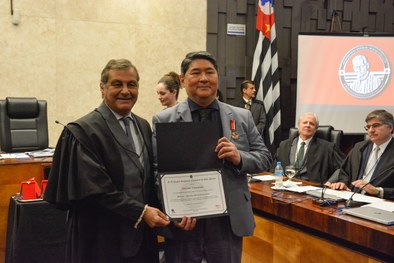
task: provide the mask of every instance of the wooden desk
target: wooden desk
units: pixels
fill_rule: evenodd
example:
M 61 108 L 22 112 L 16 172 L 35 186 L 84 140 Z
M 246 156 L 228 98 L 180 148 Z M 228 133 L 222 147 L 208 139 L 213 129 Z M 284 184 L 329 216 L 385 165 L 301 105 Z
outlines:
M 383 261 L 394 262 L 394 226 L 387 226 L 343 214 L 335 208 L 344 208 L 344 203 L 332 208 L 316 206 L 312 202 L 312 197 L 302 194 L 287 192 L 275 192 L 279 194 L 272 197 L 274 192 L 271 188 L 272 181 L 250 184 L 250 190 L 252 194 L 252 204 L 255 211 L 257 226 L 254 237 L 244 239 L 247 247 L 249 242 L 260 242 L 262 252 L 267 250 L 268 256 L 265 262 L 277 262 L 301 262 L 310 257 L 312 253 L 316 258 L 311 261 L 328 262 L 378 262 Z
M 44 179 L 45 170 L 51 166 L 52 158 L 22 158 L 20 159 L 4 159 L 0 160 L 0 185 L 1 189 L 0 194 L 0 263 L 5 262 L 5 252 L 6 236 L 8 212 L 10 197 L 20 191 L 20 182 L 35 177 L 36 181 L 40 184 L 42 179 Z

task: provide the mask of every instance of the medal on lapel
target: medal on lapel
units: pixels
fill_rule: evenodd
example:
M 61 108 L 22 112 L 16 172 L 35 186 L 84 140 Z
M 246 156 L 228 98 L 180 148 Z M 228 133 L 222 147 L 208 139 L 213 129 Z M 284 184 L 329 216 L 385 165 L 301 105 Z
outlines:
M 237 132 L 236 131 L 236 124 L 234 119 L 231 119 L 230 121 L 231 137 L 231 138 L 236 139 L 238 139 L 239 136 Z

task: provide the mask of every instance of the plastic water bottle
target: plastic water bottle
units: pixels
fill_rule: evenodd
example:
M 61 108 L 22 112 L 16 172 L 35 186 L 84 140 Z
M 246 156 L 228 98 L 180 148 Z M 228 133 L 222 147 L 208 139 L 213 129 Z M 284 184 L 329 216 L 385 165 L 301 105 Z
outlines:
M 282 166 L 280 161 L 278 161 L 276 166 L 275 169 L 274 176 L 275 174 L 275 188 L 282 188 L 283 186 L 283 174 L 284 174 Z

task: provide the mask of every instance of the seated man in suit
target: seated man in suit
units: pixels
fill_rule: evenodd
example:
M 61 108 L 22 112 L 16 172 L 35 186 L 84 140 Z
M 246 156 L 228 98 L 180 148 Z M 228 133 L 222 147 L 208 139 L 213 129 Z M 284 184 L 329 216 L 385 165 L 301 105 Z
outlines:
M 255 99 L 256 90 L 253 82 L 249 80 L 246 80 L 241 83 L 241 88 L 242 98 L 234 102 L 233 105 L 239 107 L 247 109 L 251 111 L 254 122 L 260 134 L 263 135 L 265 127 L 266 121 L 266 115 L 263 102 L 259 100 Z
M 394 123 L 392 114 L 384 110 L 375 110 L 368 114 L 365 120 L 366 124 L 365 128 L 368 133 L 370 140 L 368 140 L 356 143 L 352 150 L 346 158 L 341 167 L 338 177 L 338 182 L 334 183 L 326 183 L 326 185 L 333 189 L 336 189 L 360 192 L 387 199 L 394 199 L 394 144 L 392 136 Z
M 319 122 L 317 116 L 313 113 L 308 112 L 301 115 L 298 121 L 298 126 L 299 136 L 295 138 L 290 138 L 281 142 L 276 153 L 276 161 L 281 161 L 283 168 L 290 164 L 294 165 L 297 171 L 295 177 L 306 180 L 322 184 L 327 181 L 332 174 L 339 168 L 345 156 L 334 143 L 318 138 L 314 136 L 317 130 Z

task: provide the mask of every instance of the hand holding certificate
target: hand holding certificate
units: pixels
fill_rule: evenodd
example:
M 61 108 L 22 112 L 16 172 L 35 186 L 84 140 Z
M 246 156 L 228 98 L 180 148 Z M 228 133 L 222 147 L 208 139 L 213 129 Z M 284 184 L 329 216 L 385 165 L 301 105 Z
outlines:
M 208 171 L 204 172 L 194 172 L 170 174 L 162 174 L 161 183 L 163 195 L 163 201 L 166 213 L 171 218 L 182 218 L 183 216 L 192 217 L 198 217 L 225 214 L 227 210 L 221 175 L 220 171 Z
M 227 209 L 222 179 L 222 175 L 220 171 L 222 163 L 218 158 L 214 150 L 220 137 L 219 128 L 215 122 L 199 123 L 186 122 L 182 123 L 157 123 L 157 138 L 158 166 L 164 211 L 171 219 L 178 219 L 184 216 L 191 217 L 203 217 L 218 216 L 227 214 Z M 206 134 L 206 130 L 211 131 Z

